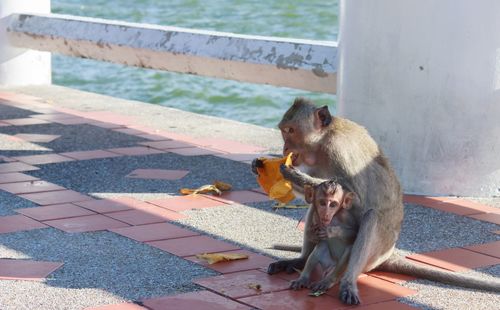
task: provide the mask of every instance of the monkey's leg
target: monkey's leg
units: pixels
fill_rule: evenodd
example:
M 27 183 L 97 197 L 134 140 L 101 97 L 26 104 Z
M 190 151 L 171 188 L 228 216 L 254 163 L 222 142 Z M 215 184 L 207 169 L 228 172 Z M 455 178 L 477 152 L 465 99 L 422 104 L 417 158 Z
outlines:
M 325 255 L 329 257 L 330 253 L 329 252 L 328 246 L 326 242 L 319 242 L 314 249 L 307 259 L 305 266 L 298 279 L 292 281 L 289 288 L 296 290 L 308 287 L 310 279 L 311 274 L 314 269 L 317 265 L 319 263 L 325 259 Z
M 347 246 L 344 251 L 336 265 L 334 269 L 333 269 L 325 275 L 323 279 L 311 285 L 311 291 L 315 292 L 320 291 L 325 291 L 332 287 L 339 281 L 340 277 L 345 270 L 347 266 L 349 259 L 351 251 L 352 246 Z
M 310 207 L 306 215 L 306 219 L 304 233 L 303 243 L 301 255 L 299 258 L 288 260 L 283 260 L 275 262 L 270 264 L 267 270 L 268 274 L 273 274 L 278 273 L 282 271 L 286 271 L 288 273 L 292 273 L 297 269 L 301 270 L 304 268 L 306 261 L 310 255 L 317 243 L 312 241 L 312 218 L 314 213 Z
M 370 209 L 363 215 L 357 237 L 353 245 L 348 264 L 347 270 L 341 280 L 340 287 L 340 297 L 341 301 L 347 304 L 359 304 L 360 302 L 358 290 L 356 281 L 358 277 L 364 270 L 368 263 L 370 258 L 374 256 L 375 252 L 380 251 L 378 248 L 381 241 L 379 240 L 381 236 L 378 235 L 378 221 L 376 212 L 372 209 Z

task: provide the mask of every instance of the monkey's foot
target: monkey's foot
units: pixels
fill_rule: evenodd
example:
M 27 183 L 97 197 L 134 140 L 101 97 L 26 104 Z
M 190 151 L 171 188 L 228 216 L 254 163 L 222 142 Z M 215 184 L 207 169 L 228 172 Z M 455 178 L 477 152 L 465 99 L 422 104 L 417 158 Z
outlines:
M 335 284 L 335 282 L 330 280 L 331 279 L 323 279 L 310 285 L 311 291 L 313 292 L 322 291 L 326 291 L 330 288 Z
M 282 271 L 285 271 L 290 274 L 298 270 L 302 270 L 305 264 L 305 261 L 301 259 L 294 259 L 290 260 L 284 260 L 275 262 L 270 264 L 267 271 L 268 274 L 273 274 L 278 273 Z
M 307 288 L 309 283 L 309 278 L 307 277 L 302 277 L 302 276 L 297 279 L 292 281 L 291 280 L 290 288 L 294 290 L 298 290 L 303 288 Z
M 341 301 L 346 304 L 356 304 L 354 305 L 360 304 L 360 298 L 359 300 L 358 290 L 355 284 L 346 281 L 342 281 L 340 287 L 340 296 L 339 296 Z

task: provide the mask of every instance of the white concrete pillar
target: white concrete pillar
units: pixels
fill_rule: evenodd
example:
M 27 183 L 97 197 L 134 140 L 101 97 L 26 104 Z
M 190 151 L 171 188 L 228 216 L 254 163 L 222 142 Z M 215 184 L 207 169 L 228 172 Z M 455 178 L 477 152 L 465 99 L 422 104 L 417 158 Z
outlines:
M 340 58 L 338 78 L 339 114 L 364 125 L 381 145 L 395 167 L 406 192 L 413 193 L 488 196 L 500 195 L 500 1 L 494 0 L 471 1 L 467 0 L 381 0 L 375 1 L 353 0 L 341 0 L 341 17 L 339 46 Z
M 41 52 L 14 47 L 9 43 L 6 31 L 9 21 L 9 15 L 13 13 L 50 13 L 50 0 L 0 0 L 0 85 L 18 85 L 41 84 L 51 84 L 51 55 L 47 52 Z

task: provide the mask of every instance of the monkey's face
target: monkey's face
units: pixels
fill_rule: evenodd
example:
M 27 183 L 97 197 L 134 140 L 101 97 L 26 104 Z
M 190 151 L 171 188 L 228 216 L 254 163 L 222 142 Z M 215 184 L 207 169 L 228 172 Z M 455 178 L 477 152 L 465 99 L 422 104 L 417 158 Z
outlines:
M 317 211 L 320 223 L 323 226 L 328 226 L 331 222 L 336 214 L 343 208 L 347 209 L 351 206 L 352 202 L 352 197 L 351 192 L 346 192 L 340 184 L 336 184 L 330 180 L 319 185 L 315 188 L 314 199 L 314 206 Z

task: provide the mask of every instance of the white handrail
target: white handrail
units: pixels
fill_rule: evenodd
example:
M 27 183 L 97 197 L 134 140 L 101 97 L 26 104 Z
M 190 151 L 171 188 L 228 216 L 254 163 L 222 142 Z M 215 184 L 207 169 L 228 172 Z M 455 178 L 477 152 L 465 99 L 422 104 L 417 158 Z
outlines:
M 7 36 L 12 46 L 57 53 L 78 57 L 89 58 L 134 66 L 256 83 L 268 84 L 321 92 L 336 93 L 337 43 L 330 41 L 319 41 L 243 35 L 228 33 L 116 21 L 56 14 L 12 14 L 7 29 Z

